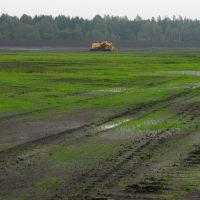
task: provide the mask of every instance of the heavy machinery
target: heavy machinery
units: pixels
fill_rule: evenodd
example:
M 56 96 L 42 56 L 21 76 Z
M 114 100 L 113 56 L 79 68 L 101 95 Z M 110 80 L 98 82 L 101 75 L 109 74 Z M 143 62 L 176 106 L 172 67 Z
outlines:
M 107 41 L 104 41 L 100 43 L 92 43 L 92 49 L 91 47 L 90 51 L 116 51 L 115 47 L 114 46 L 111 42 Z

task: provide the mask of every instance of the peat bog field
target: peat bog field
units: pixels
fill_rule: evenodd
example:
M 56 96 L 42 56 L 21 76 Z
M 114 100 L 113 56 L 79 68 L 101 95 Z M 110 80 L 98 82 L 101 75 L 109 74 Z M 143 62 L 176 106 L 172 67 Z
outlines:
M 162 200 L 175 199 L 200 199 L 200 101 L 200 51 L 146 51 L 112 52 L 84 52 L 28 51 L 20 52 L 14 51 L 0 52 L 0 200 L 55 200 L 59 199 L 74 200 L 91 200 L 158 199 Z

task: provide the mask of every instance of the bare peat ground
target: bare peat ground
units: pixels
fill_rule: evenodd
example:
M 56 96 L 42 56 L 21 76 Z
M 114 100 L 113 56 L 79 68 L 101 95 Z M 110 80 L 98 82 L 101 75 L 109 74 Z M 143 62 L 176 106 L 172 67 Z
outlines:
M 70 114 L 66 112 L 62 117 L 55 119 L 45 119 L 46 123 L 34 119 L 30 113 L 8 116 L 0 119 L 0 123 L 4 125 L 8 128 L 8 132 L 13 136 L 16 143 L 14 147 L 0 152 L 1 169 L 0 184 L 0 199 L 100 199 L 184 199 L 198 199 L 199 195 L 198 188 L 190 193 L 199 180 L 200 150 L 199 121 L 200 105 L 196 102 L 188 106 L 186 102 L 193 98 L 198 94 L 193 95 L 188 92 L 182 92 L 157 101 L 153 101 L 147 104 L 135 105 L 125 110 L 101 110 L 101 116 L 96 117 L 99 119 L 98 123 L 94 123 L 93 111 L 89 109 L 76 113 Z M 176 120 L 183 122 L 179 128 L 141 131 L 135 130 L 128 134 L 121 134 L 127 131 L 128 127 L 119 125 L 118 128 L 106 126 L 109 121 L 122 118 L 132 119 L 150 115 L 156 111 L 165 108 L 173 108 L 173 112 L 179 116 Z M 63 122 L 62 119 L 66 120 L 73 119 L 73 121 L 69 127 L 60 127 Z M 16 138 L 16 133 L 26 138 L 21 143 L 21 138 Z M 66 154 L 62 149 L 68 149 L 71 154 Z M 1 142 L 7 142 L 7 138 L 1 138 Z M 109 145 L 117 141 L 118 146 Z M 24 126 L 24 120 L 30 122 Z M 47 132 L 46 131 L 50 124 L 53 124 Z M 68 159 L 67 164 L 63 159 Z M 93 144 L 99 144 L 98 148 Z M 31 136 L 34 132 L 35 129 L 35 136 Z M 106 152 L 112 153 L 107 156 Z M 11 123 L 10 127 L 5 125 Z M 54 109 L 50 112 L 57 112 Z M 39 126 L 39 131 L 35 128 Z M 84 152 L 84 147 L 88 150 Z M 17 125 L 13 126 L 15 121 Z M 38 136 L 40 133 L 42 137 Z

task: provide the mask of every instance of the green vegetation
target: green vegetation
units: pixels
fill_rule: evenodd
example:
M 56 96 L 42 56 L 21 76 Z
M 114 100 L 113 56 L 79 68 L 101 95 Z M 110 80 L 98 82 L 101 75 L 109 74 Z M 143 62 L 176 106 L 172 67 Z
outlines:
M 163 98 L 169 94 L 176 94 L 177 92 L 186 91 L 193 87 L 194 90 L 199 91 L 200 78 L 194 74 L 198 75 L 200 57 L 197 51 L 190 52 L 184 51 L 179 51 L 174 56 L 174 52 L 138 52 L 120 53 L 106 54 L 86 53 L 44 52 L 28 52 L 24 53 L 16 52 L 0 52 L 0 82 L 1 86 L 0 101 L 0 112 L 19 111 L 35 112 L 36 114 L 42 110 L 53 108 L 63 108 L 76 109 L 80 107 L 103 107 L 108 108 L 130 106 L 133 102 L 137 103 L 153 101 Z M 194 75 L 181 74 L 185 71 L 193 71 Z M 173 74 L 172 71 L 181 72 Z M 92 97 L 96 96 L 95 101 Z M 105 102 L 105 95 L 107 100 Z
M 118 148 L 116 144 L 109 143 L 105 144 L 97 143 L 97 144 L 91 143 L 93 144 L 86 144 L 80 145 L 82 144 L 70 146 L 66 145 L 64 146 L 54 146 L 48 150 L 50 150 L 50 157 L 47 158 L 51 160 L 52 160 L 56 163 L 60 163 L 60 166 L 62 166 L 64 170 L 71 169 L 79 167 L 82 170 L 87 169 L 87 164 L 88 160 L 94 160 L 94 161 L 92 165 L 94 168 L 99 162 L 103 162 L 112 155 L 118 153 Z M 82 161 L 80 167 L 80 160 Z
M 0 145 L 0 150 L 12 148 L 14 146 L 12 145 Z

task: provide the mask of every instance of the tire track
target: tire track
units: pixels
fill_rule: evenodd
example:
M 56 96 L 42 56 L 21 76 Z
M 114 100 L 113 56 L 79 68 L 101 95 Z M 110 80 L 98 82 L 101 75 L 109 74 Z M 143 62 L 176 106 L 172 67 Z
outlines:
M 145 158 L 141 155 L 149 150 L 153 149 L 157 146 L 162 143 L 170 140 L 175 135 L 176 138 L 176 133 L 170 134 L 165 130 L 159 132 L 149 139 L 147 139 L 144 143 L 140 145 L 136 148 L 129 149 L 128 151 L 125 150 L 120 152 L 120 155 L 111 159 L 112 160 L 107 160 L 108 166 L 102 166 L 101 164 L 94 169 L 91 170 L 81 175 L 83 176 L 76 180 L 77 183 L 86 183 L 89 185 L 79 192 L 85 195 L 84 199 L 90 199 L 90 194 L 95 194 L 98 189 L 104 187 L 109 187 L 109 185 L 112 185 L 113 180 L 117 181 L 125 175 L 133 171 L 133 168 L 137 168 L 142 163 L 146 160 L 150 159 L 151 157 L 150 155 Z M 161 189 L 158 183 L 162 183 L 162 180 L 152 180 L 148 185 L 142 186 L 142 190 L 137 184 L 135 187 L 138 187 L 138 191 L 143 192 L 156 192 Z M 79 197 L 72 194 L 71 199 L 77 198 Z M 129 145 L 133 147 L 136 145 L 133 143 Z M 196 110 L 190 110 L 192 114 Z M 169 102 L 170 105 L 174 102 Z M 186 137 L 184 135 L 180 137 Z M 103 170 L 103 173 L 99 172 Z M 112 196 L 108 197 L 112 199 Z M 78 187 L 77 185 L 73 187 Z M 141 161 L 137 160 L 141 159 Z M 108 169 L 106 172 L 106 168 Z M 76 183 L 72 183 L 74 184 L 76 185 Z M 150 197 L 147 199 L 151 199 Z M 113 176 L 114 173 L 114 178 Z
M 161 178 L 150 177 L 152 174 L 146 176 L 141 182 L 137 182 L 131 185 L 126 186 L 125 190 L 129 193 L 134 196 L 134 199 L 139 199 L 141 198 L 148 199 L 153 196 L 154 199 L 166 199 L 162 197 L 165 195 L 172 194 L 174 190 L 179 192 L 179 196 L 184 195 L 186 191 L 189 191 L 189 188 L 186 188 L 180 187 L 180 183 L 182 183 L 181 179 L 184 180 L 188 180 L 190 173 L 191 169 L 188 168 L 193 167 L 199 168 L 200 164 L 200 145 L 197 145 L 193 151 L 188 154 L 184 160 L 179 159 L 179 162 L 174 164 L 171 168 L 168 168 L 162 172 L 160 176 Z M 186 114 L 193 117 L 197 115 L 200 112 L 196 110 L 196 106 L 195 105 L 191 107 L 191 108 Z M 191 134 L 190 133 L 190 129 L 184 129 L 184 127 L 181 128 L 184 130 L 184 133 L 176 138 L 178 140 L 186 137 Z M 192 130 L 195 126 L 196 132 L 200 129 L 194 125 L 191 128 Z M 161 177 L 167 177 L 167 179 L 164 179 Z M 186 117 L 185 121 L 189 120 Z M 137 196 L 138 195 L 139 198 L 136 198 Z M 137 194 L 137 195 L 133 195 L 133 194 Z
M 3 158 L 7 157 L 8 158 L 12 153 L 16 154 L 24 149 L 28 149 L 41 144 L 45 144 L 56 141 L 57 140 L 63 136 L 67 134 L 72 134 L 75 132 L 80 132 L 84 133 L 80 136 L 83 137 L 84 137 L 87 135 L 86 131 L 87 133 L 86 129 L 89 128 L 95 124 L 91 123 L 90 123 L 77 128 L 70 129 L 65 131 L 42 137 L 35 140 L 29 141 L 25 143 L 6 150 L 1 151 L 0 154 L 0 161 L 5 159 Z M 116 114 L 101 121 L 100 123 L 96 124 L 96 126 L 100 126 L 113 120 L 118 118 L 136 113 L 144 109 L 164 103 L 176 99 L 174 98 L 179 98 L 183 96 L 185 96 L 189 94 L 189 92 L 182 92 L 163 99 L 161 99 L 157 101 L 152 101 L 148 103 L 141 103 L 136 105 L 131 108 L 129 108 L 123 112 Z
M 150 157 L 142 158 L 143 153 L 156 146 L 159 142 L 163 142 L 163 137 L 160 135 L 166 135 L 165 131 L 156 134 L 151 137 L 147 138 L 140 143 L 135 141 L 131 141 L 129 145 L 130 149 L 129 150 L 123 149 L 119 152 L 119 156 L 114 157 L 111 159 L 106 161 L 106 163 L 99 163 L 97 167 L 83 174 L 78 175 L 75 179 L 68 183 L 67 186 L 65 183 L 62 189 L 66 191 L 64 194 L 63 198 L 72 195 L 71 199 L 79 199 L 79 197 L 74 195 L 78 188 L 80 189 L 80 193 L 83 194 L 85 199 L 92 199 L 91 195 L 96 194 L 97 189 L 101 188 L 102 193 L 104 191 L 104 187 L 109 186 L 113 179 L 113 177 L 116 182 L 121 179 L 126 174 L 131 172 L 146 160 L 150 159 Z M 74 140 L 74 135 L 79 134 L 81 138 L 77 139 L 79 140 L 86 139 L 89 131 L 90 132 L 90 127 L 94 124 L 89 124 L 73 129 L 67 130 L 63 132 L 46 137 L 40 138 L 36 141 L 32 141 L 0 153 L 1 157 L 8 159 L 11 155 L 14 160 L 13 153 L 16 154 L 21 151 L 29 149 L 32 147 L 42 144 L 52 143 L 56 140 L 60 140 L 64 135 L 70 134 L 70 139 Z M 160 104 L 164 107 L 167 107 L 172 104 L 176 98 L 182 98 L 187 99 L 190 94 L 189 92 L 187 93 L 182 93 L 174 95 L 158 101 L 154 101 L 144 104 L 136 105 L 128 110 L 124 111 L 104 120 L 97 125 L 99 126 L 108 122 L 114 119 L 122 117 L 128 115 L 137 113 L 142 110 L 147 108 L 153 110 Z M 62 196 L 62 192 L 58 188 L 58 192 L 54 195 Z M 79 187 L 81 183 L 85 185 L 82 190 Z M 151 188 L 154 186 L 148 186 L 146 190 L 152 190 Z M 6 166 L 6 162 L 2 162 L 2 167 Z M 89 136 L 93 137 L 93 133 L 90 133 Z M 55 199 L 60 199 L 55 196 L 54 200 Z M 126 195 L 127 199 L 130 194 Z M 137 161 L 140 159 L 142 161 Z M 168 136 L 165 137 L 169 138 Z M 101 132 L 98 133 L 101 134 Z M 112 175 L 115 174 L 115 176 Z

